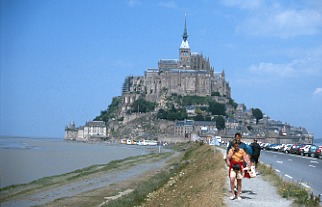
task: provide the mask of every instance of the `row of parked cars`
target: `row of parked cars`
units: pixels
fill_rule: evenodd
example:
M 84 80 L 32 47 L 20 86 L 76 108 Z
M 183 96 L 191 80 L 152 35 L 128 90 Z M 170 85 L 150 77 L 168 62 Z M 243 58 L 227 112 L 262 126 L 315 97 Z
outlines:
M 261 143 L 260 145 L 262 149 L 266 150 L 279 151 L 281 152 L 295 154 L 305 156 L 320 158 L 322 158 L 322 146 L 318 146 L 313 144 L 275 144 L 265 143 Z

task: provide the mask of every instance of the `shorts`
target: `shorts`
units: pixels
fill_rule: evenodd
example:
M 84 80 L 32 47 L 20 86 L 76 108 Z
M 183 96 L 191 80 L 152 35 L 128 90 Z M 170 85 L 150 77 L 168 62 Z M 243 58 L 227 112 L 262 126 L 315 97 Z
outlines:
M 241 171 L 239 170 L 235 170 L 231 169 L 230 173 L 230 177 L 233 178 L 242 179 L 243 177 L 243 175 Z

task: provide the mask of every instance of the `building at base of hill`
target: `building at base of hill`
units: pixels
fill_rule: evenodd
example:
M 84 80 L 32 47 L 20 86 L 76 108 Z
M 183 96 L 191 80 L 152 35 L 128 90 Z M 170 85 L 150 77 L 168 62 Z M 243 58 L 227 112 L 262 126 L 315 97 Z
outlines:
M 104 121 L 91 121 L 86 123 L 84 126 L 76 127 L 75 126 L 74 122 L 71 122 L 70 125 L 65 127 L 64 139 L 66 140 L 85 141 L 103 141 L 107 139 L 107 129 L 106 125 Z

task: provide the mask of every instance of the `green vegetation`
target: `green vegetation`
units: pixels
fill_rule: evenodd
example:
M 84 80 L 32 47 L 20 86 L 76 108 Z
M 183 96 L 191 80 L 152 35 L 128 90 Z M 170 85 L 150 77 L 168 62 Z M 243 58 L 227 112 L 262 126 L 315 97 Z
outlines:
M 172 110 L 165 111 L 167 110 L 160 109 L 157 114 L 157 118 L 161 119 L 174 120 L 180 120 L 187 119 L 188 117 L 188 116 L 185 109 L 184 108 L 176 109 L 174 106 L 170 109 Z
M 238 105 L 234 100 L 230 98 L 228 103 L 232 106 L 233 106 L 234 109 L 236 109 Z
M 210 111 L 212 115 L 221 115 L 225 116 L 226 114 L 226 105 L 224 104 L 222 104 L 212 101 L 210 102 L 209 103 L 209 113 Z
M 108 122 L 108 120 L 113 118 L 117 119 L 117 113 L 119 109 L 119 106 L 122 101 L 122 98 L 120 97 L 113 97 L 112 102 L 108 107 L 106 110 L 101 111 L 100 115 L 95 118 L 94 121 L 101 121 Z
M 213 96 L 220 96 L 220 93 L 213 93 L 212 96 L 184 96 L 173 93 L 171 95 L 167 95 L 167 89 L 163 88 L 162 92 L 166 97 L 166 107 L 161 109 L 157 113 L 157 118 L 169 120 L 182 120 L 188 118 L 186 111 L 186 106 L 197 106 L 195 113 L 198 115 L 192 117 L 188 117 L 191 119 L 197 121 L 211 121 L 211 115 L 219 115 L 226 116 L 226 104 L 222 104 L 217 102 L 213 100 Z M 95 118 L 94 121 L 103 121 L 107 122 L 111 119 L 121 121 L 123 120 L 123 117 L 118 117 L 119 108 L 122 103 L 122 97 L 114 97 L 112 101 L 111 105 L 108 106 L 107 110 L 103 110 L 100 115 Z M 140 98 L 132 104 L 131 109 L 127 112 L 143 112 L 141 113 L 151 112 L 155 111 L 157 104 L 158 103 L 146 101 L 144 98 Z M 229 99 L 229 104 L 235 108 L 237 107 L 237 103 L 235 103 L 233 99 Z
M 131 112 L 140 112 L 144 113 L 154 111 L 155 108 L 157 104 L 152 102 L 147 101 L 142 98 L 141 98 L 137 100 L 133 103 L 133 104 L 131 108 Z
M 218 116 L 216 119 L 216 128 L 219 130 L 221 130 L 225 128 L 225 118 L 224 120 L 223 116 Z
M 156 190 L 165 184 L 175 172 L 175 171 L 171 172 L 163 171 L 149 178 L 149 180 L 143 181 L 139 183 L 138 184 L 135 190 L 129 194 L 120 198 L 120 199 L 113 200 L 102 206 L 107 207 L 118 207 L 135 206 L 139 205 L 145 201 L 145 199 L 149 193 L 154 191 L 155 190 Z
M 220 93 L 218 92 L 212 92 L 211 96 L 220 96 Z
M 263 118 L 263 114 L 261 110 L 258 108 L 254 108 L 256 109 L 252 109 L 252 113 L 256 120 L 256 124 L 258 124 L 258 120 Z
M 196 108 L 195 113 L 198 115 L 189 118 L 196 121 L 211 121 L 211 115 L 221 115 L 226 116 L 226 105 L 213 101 L 211 97 L 191 96 L 186 96 L 182 97 L 175 94 L 172 94 L 168 99 L 167 107 L 169 110 L 164 109 L 160 109 L 158 112 L 157 117 L 161 119 L 174 120 L 182 120 L 188 118 L 185 107 L 187 106 L 196 105 L 201 106 Z M 182 107 L 175 107 L 174 105 Z
M 263 164 L 259 166 L 259 170 L 263 175 L 265 180 L 272 182 L 274 186 L 276 186 L 281 197 L 289 199 L 294 199 L 295 204 L 299 206 L 312 207 L 318 207 L 320 203 L 319 200 L 321 199 L 317 196 L 315 196 L 306 189 L 302 187 L 299 183 L 293 182 L 288 182 L 284 180 L 279 176 L 275 173 L 275 171 L 271 166 L 267 166 Z
M 209 101 L 211 101 L 211 98 L 210 97 L 194 96 L 185 96 L 183 97 L 182 98 L 182 104 L 183 106 L 196 105 L 208 105 Z

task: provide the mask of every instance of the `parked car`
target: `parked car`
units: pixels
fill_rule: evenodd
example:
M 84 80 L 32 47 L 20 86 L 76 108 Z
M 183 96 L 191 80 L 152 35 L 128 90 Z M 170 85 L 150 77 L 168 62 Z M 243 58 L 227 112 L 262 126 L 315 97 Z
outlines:
M 322 157 L 322 146 L 319 146 L 318 148 L 317 146 L 314 152 L 311 152 L 311 156 L 314 157 L 318 158 Z M 311 151 L 312 150 L 313 151 L 312 147 L 310 150 Z
M 300 148 L 306 145 L 304 144 L 295 144 L 295 146 L 294 144 L 290 150 L 291 155 L 292 154 L 295 154 L 300 155 Z
M 286 144 L 280 144 L 274 149 L 278 149 L 276 150 L 282 152 Z
M 274 148 L 279 144 L 270 144 L 266 146 L 265 149 L 268 150 L 276 150 Z
M 303 156 L 305 156 L 309 154 L 309 151 L 312 145 L 310 144 L 308 144 L 300 148 L 300 154 Z
M 290 153 L 290 151 L 293 145 L 294 147 L 294 144 L 286 144 L 283 149 L 283 152 L 288 153 Z
M 270 144 L 268 143 L 261 143 L 260 145 L 261 149 L 266 149 L 266 147 Z

